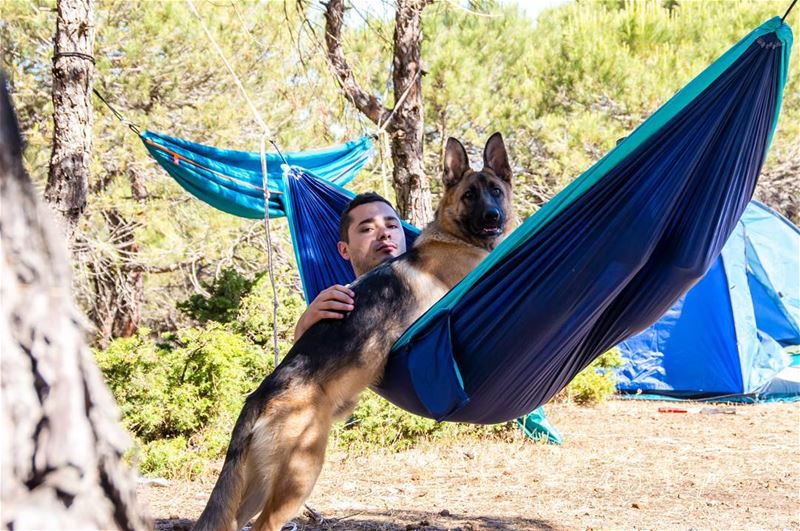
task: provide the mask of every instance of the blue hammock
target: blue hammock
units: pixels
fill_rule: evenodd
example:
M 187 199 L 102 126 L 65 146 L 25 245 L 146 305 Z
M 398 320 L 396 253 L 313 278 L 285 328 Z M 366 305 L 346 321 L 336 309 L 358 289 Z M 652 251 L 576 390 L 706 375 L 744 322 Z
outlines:
M 264 219 L 264 192 L 260 153 L 252 153 L 215 148 L 145 130 L 141 138 L 152 157 L 185 189 L 199 199 L 220 210 L 240 217 L 258 219 Z M 283 158 L 277 153 L 267 153 L 268 187 L 270 191 L 269 214 L 271 218 L 285 215 L 282 197 L 283 187 L 284 158 L 286 164 L 304 168 L 320 178 L 342 185 L 350 181 L 369 159 L 372 144 L 367 136 L 345 144 L 317 150 L 282 154 Z
M 656 321 L 712 265 L 751 197 L 777 122 L 792 42 L 791 29 L 776 16 L 749 34 L 685 87 L 619 145 L 519 227 L 486 260 L 407 330 L 394 346 L 383 380 L 374 389 L 393 403 L 416 414 L 440 420 L 495 423 L 519 417 L 547 401 L 598 355 Z M 349 283 L 354 277 L 349 265 L 337 256 L 338 217 L 352 194 L 333 181 L 316 178 L 308 168 L 291 167 L 282 177 L 280 203 L 288 218 L 307 300 L 332 283 Z M 407 226 L 406 234 L 413 239 L 417 230 Z

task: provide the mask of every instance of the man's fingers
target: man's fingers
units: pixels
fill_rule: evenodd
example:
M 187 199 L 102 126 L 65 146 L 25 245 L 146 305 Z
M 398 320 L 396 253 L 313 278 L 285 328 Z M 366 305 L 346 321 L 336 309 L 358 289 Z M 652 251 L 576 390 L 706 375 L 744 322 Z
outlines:
M 354 291 L 349 288 L 350 287 L 339 285 L 334 286 L 334 288 L 338 291 L 343 293 L 351 297 L 355 296 L 355 295 Z
M 328 298 L 350 304 L 352 304 L 354 295 L 352 291 L 347 288 L 343 286 L 335 286 L 326 290 Z
M 341 285 L 337 284 L 327 288 L 330 290 L 334 290 L 342 292 L 347 294 L 352 297 L 356 294 L 349 287 L 349 285 Z
M 320 311 L 318 314 L 320 320 L 325 319 L 341 319 L 345 317 L 345 314 L 339 312 L 327 311 Z
M 343 302 L 332 300 L 321 303 L 318 307 L 319 310 L 328 310 L 349 311 L 353 310 L 353 305 Z

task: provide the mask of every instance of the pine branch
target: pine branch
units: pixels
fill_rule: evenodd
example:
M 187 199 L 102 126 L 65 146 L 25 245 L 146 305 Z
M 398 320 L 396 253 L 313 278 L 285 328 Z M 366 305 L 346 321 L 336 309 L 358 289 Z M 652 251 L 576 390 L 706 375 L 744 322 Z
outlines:
M 342 40 L 341 33 L 343 24 L 344 0 L 330 0 L 325 9 L 325 40 L 329 64 L 339 84 L 345 95 L 355 106 L 361 112 L 377 125 L 383 123 L 391 112 L 381 104 L 377 98 L 364 91 L 358 83 L 351 68 L 345 58 L 341 44 Z

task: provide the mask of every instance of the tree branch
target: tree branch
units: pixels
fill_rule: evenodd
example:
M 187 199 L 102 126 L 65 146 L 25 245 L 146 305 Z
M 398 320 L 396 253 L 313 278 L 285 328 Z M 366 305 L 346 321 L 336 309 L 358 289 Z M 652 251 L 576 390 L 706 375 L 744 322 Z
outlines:
M 337 80 L 345 95 L 357 108 L 361 112 L 376 124 L 383 124 L 390 111 L 381 104 L 377 98 L 364 91 L 357 82 L 351 68 L 345 58 L 341 43 L 341 34 L 343 22 L 344 0 L 330 0 L 326 7 L 325 12 L 326 27 L 325 38 L 329 63 Z

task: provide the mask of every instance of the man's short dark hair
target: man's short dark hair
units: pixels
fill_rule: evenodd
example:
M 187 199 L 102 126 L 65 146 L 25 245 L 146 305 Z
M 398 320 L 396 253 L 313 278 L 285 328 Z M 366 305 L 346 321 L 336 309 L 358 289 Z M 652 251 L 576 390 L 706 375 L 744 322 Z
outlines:
M 388 205 L 394 210 L 394 206 L 386 199 L 380 195 L 374 192 L 365 192 L 357 195 L 348 203 L 340 218 L 339 231 L 339 239 L 344 242 L 349 243 L 348 236 L 348 231 L 352 220 L 350 213 L 353 209 L 361 205 L 374 202 L 382 202 Z

